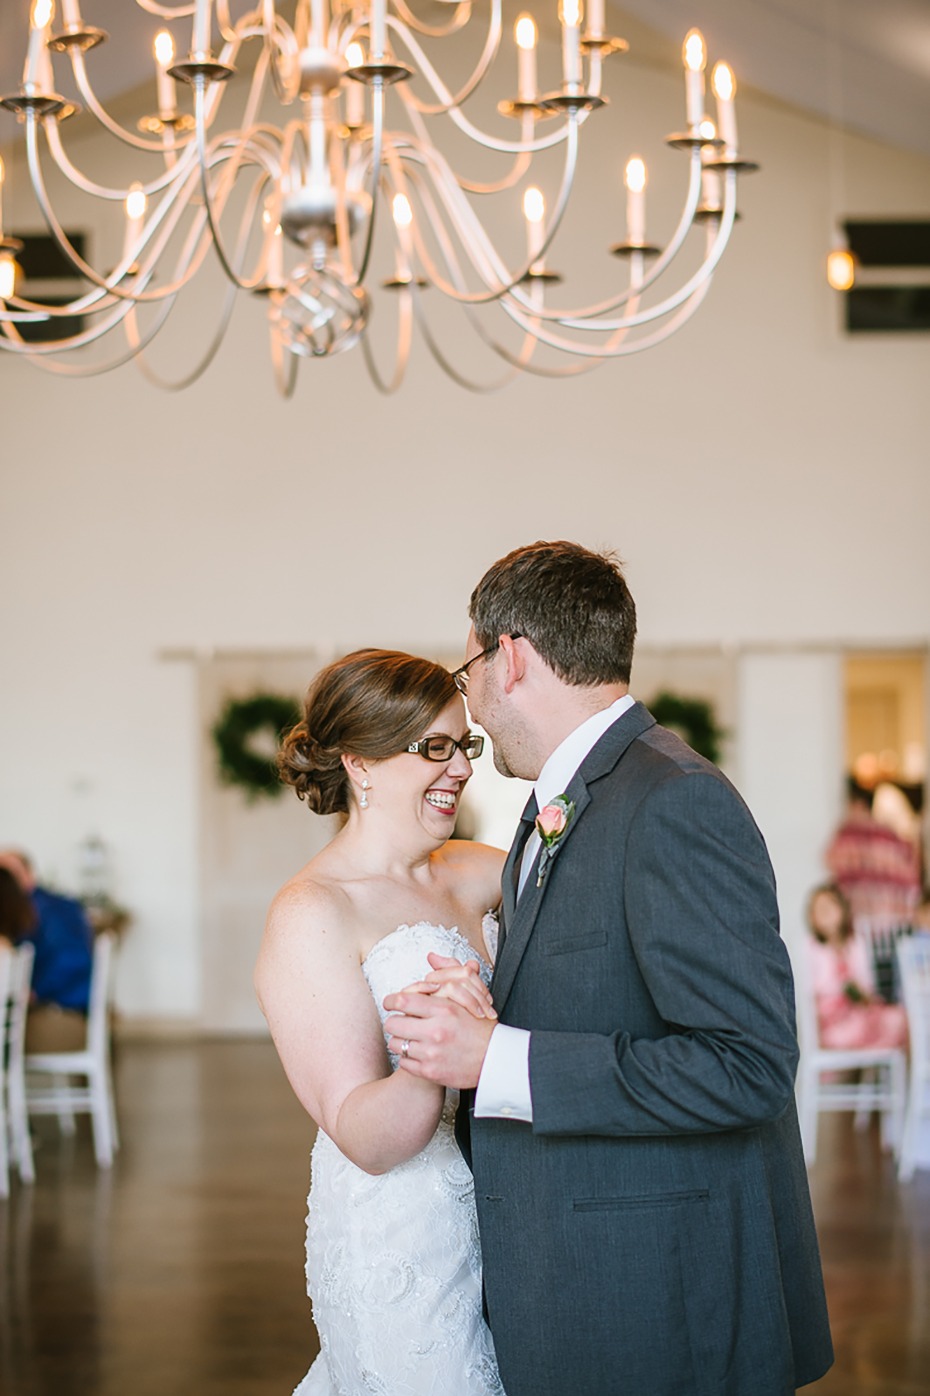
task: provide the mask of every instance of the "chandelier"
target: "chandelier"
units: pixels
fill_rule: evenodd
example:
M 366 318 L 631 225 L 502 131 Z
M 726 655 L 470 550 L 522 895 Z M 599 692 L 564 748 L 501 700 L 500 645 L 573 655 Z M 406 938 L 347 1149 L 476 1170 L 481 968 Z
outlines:
M 51 235 L 81 286 L 64 305 L 20 295 L 16 239 L 4 235 L 0 202 L 0 347 L 50 371 L 72 375 L 98 374 L 133 359 L 161 387 L 182 388 L 200 375 L 215 356 L 239 292 L 264 298 L 275 377 L 282 394 L 292 394 L 300 360 L 336 355 L 359 344 L 376 387 L 393 392 L 404 376 L 416 327 L 438 363 L 458 384 L 481 392 L 526 372 L 561 378 L 653 346 L 675 332 L 700 306 L 735 224 L 737 174 L 755 167 L 738 156 L 733 71 L 723 62 L 712 69 L 715 121 L 705 114 L 705 43 L 696 29 L 684 41 L 685 122 L 667 142 L 683 155 L 683 202 L 677 224 L 663 248 L 647 239 L 645 162 L 633 155 L 625 166 L 625 228 L 619 186 L 601 160 L 594 183 L 598 208 L 616 196 L 620 240 L 604 251 L 603 274 L 585 256 L 582 270 L 595 285 L 591 303 L 571 305 L 552 257 L 580 175 L 582 133 L 604 119 L 603 65 L 628 46 L 605 29 L 604 0 L 559 0 L 561 72 L 544 74 L 537 60 L 538 23 L 525 13 L 506 32 L 499 0 L 479 19 L 470 0 L 421 0 L 422 15 L 405 0 L 259 0 L 237 17 L 229 0 L 135 0 L 161 29 L 154 38 L 150 109 L 129 126 L 109 112 L 92 86 L 94 51 L 108 36 L 85 20 L 77 0 L 33 0 L 21 88 L 0 100 L 23 123 L 29 182 Z M 186 289 L 210 257 L 218 259 L 226 286 L 214 336 L 193 367 L 169 379 L 153 368 L 147 351 Z M 83 106 L 131 158 L 134 180 L 102 184 L 69 155 L 67 118 Z M 52 188 L 65 181 L 100 206 L 93 226 L 108 228 L 114 251 L 108 264 L 93 266 L 55 209 Z M 478 373 L 458 360 L 465 327 L 494 369 Z M 492 68 L 499 83 L 495 105 L 486 93 Z

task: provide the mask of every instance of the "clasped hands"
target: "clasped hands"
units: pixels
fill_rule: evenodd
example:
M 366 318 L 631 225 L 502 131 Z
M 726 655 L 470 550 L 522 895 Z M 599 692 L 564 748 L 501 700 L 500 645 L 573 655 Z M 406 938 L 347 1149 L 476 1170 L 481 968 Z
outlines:
M 428 957 L 432 970 L 424 979 L 384 998 L 384 1006 L 391 1015 L 385 1022 L 389 1049 L 400 1057 L 399 1067 L 413 1075 L 459 1090 L 477 1086 L 489 1040 L 497 1019 L 490 993 L 480 978 L 478 960 L 470 960 L 464 964 L 453 958 L 431 953 Z

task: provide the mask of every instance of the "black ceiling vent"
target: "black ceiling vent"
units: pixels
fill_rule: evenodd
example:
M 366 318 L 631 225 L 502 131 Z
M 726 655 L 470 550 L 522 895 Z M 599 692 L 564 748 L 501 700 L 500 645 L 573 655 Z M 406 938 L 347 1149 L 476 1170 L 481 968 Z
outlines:
M 858 263 L 855 286 L 845 296 L 847 330 L 851 332 L 930 332 L 930 220 L 871 221 L 851 218 L 844 223 L 850 249 Z

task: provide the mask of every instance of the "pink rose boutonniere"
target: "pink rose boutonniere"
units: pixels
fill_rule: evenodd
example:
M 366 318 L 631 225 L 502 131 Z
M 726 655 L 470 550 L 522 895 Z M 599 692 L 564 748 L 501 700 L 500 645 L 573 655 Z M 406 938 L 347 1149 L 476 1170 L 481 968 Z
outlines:
M 540 811 L 535 822 L 535 826 L 543 845 L 538 868 L 537 887 L 542 886 L 549 865 L 570 822 L 575 810 L 574 803 L 563 794 L 556 797 Z

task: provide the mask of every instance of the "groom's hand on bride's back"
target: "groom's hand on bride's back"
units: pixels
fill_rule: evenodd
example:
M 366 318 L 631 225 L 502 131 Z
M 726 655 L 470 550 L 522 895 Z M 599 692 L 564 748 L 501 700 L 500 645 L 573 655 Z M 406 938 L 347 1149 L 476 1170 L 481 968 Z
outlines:
M 389 1049 L 400 1056 L 400 1067 L 413 1074 L 444 1085 L 461 1089 L 476 1086 L 497 1017 L 488 991 L 478 976 L 477 962 L 471 961 L 464 966 L 452 959 L 433 954 L 428 957 L 434 969 L 425 979 L 383 999 L 390 1016 L 385 1022 L 385 1031 L 390 1034 Z

